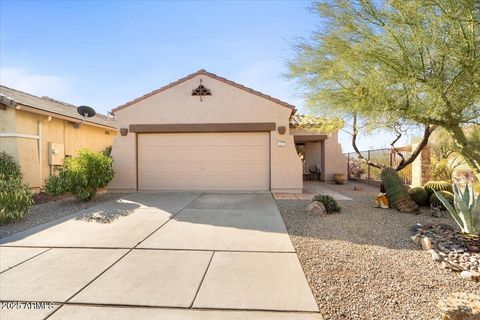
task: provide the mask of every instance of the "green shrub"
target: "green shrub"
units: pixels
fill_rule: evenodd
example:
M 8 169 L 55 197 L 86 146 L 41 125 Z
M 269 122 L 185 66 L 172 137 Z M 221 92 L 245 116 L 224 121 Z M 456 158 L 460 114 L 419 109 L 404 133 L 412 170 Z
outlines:
M 112 146 L 107 146 L 102 152 L 102 154 L 106 156 L 111 158 Z
M 57 176 L 52 176 L 48 177 L 46 182 L 45 193 L 50 194 L 48 195 L 58 196 L 68 192 L 68 184 L 66 180 L 65 174 L 63 171 Z
M 319 202 L 323 203 L 326 209 L 327 213 L 338 212 L 342 209 L 341 208 L 333 197 L 332 197 L 328 195 L 317 194 L 313 199 L 314 202 Z
M 13 157 L 5 152 L 0 152 L 0 175 L 3 175 L 4 179 L 17 178 L 21 178 L 21 172 L 19 167 L 16 163 Z
M 81 149 L 76 157 L 64 159 L 64 169 L 57 178 L 50 178 L 47 182 L 46 190 L 48 194 L 56 195 L 69 192 L 75 195 L 78 199 L 86 201 L 92 199 L 97 193 L 98 189 L 106 187 L 109 182 L 113 179 L 114 173 L 112 167 L 112 159 L 104 154 L 91 151 L 86 149 Z
M 22 177 L 20 169 L 14 160 L 14 158 L 2 151 L 0 154 L 0 223 L 4 223 L 23 218 L 28 213 L 29 207 L 33 204 L 32 195 L 27 184 L 22 184 Z
M 448 159 L 438 159 L 437 157 L 433 156 L 432 155 L 431 162 L 431 175 L 432 179 L 439 181 L 446 181 L 451 182 L 452 180 L 453 172 L 454 168 L 453 166 Z
M 7 179 L 4 175 L 0 174 L 0 223 L 4 223 L 23 218 L 28 212 L 29 208 L 33 203 L 32 195 L 27 185 L 22 183 L 19 177 Z

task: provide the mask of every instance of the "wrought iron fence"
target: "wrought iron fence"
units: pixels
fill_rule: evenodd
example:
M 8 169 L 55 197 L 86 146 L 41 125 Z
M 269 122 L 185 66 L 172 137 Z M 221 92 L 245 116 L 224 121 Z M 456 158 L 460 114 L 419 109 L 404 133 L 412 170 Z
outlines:
M 356 152 L 346 153 L 348 161 L 348 178 L 354 178 L 375 181 L 380 181 L 380 175 L 381 169 L 376 168 L 368 165 L 360 159 L 358 157 Z M 368 160 L 388 166 L 392 167 L 396 167 L 402 159 L 393 149 L 384 148 L 386 149 L 377 149 L 362 151 L 362 155 Z M 400 176 L 405 184 L 411 184 L 412 180 L 412 166 L 411 164 L 398 172 Z M 412 151 L 410 146 L 405 146 L 407 147 L 398 148 L 398 150 L 405 158 L 409 157 Z

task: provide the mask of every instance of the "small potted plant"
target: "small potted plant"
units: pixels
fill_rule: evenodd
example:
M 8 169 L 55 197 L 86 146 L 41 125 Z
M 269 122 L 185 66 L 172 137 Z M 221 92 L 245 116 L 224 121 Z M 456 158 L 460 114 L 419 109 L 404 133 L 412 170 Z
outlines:
M 346 181 L 346 175 L 344 174 L 338 173 L 334 173 L 333 176 L 335 184 L 344 184 Z

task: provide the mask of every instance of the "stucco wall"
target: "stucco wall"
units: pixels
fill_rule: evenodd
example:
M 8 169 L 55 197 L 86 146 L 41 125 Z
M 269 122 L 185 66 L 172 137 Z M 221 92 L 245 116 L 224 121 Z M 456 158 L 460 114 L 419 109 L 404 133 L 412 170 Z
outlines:
M 41 144 L 42 165 L 40 165 L 38 140 L 26 138 L 10 138 L 15 146 L 14 148 L 10 146 L 10 150 L 9 154 L 13 155 L 18 160 L 22 170 L 24 182 L 28 183 L 31 188 L 39 188 L 43 186 L 46 178 L 50 175 L 51 168 L 48 163 L 48 142 L 64 144 L 66 155 L 74 155 L 80 148 L 88 148 L 95 151 L 102 151 L 108 146 L 112 145 L 113 138 L 116 134 L 116 130 L 109 130 L 84 124 L 78 129 L 74 129 L 69 122 L 61 119 L 53 118 L 49 121 L 45 121 L 49 118 L 44 115 L 40 115 L 20 110 L 9 109 L 16 114 L 14 119 L 15 129 L 13 132 L 20 134 L 39 135 L 39 122 L 43 121 L 41 125 L 42 129 Z M 7 145 L 2 137 L 2 150 L 4 145 Z
M 12 108 L 8 108 L 5 110 L 0 110 L 0 132 L 7 133 L 11 133 L 15 132 L 15 112 Z M 13 156 L 18 163 L 17 147 L 16 144 L 16 138 L 6 137 L 0 137 L 0 152 L 5 152 Z
M 277 131 L 271 131 L 271 190 L 286 191 L 300 191 L 303 185 L 301 171 L 301 162 L 295 150 L 293 139 L 288 133 L 289 118 L 291 110 L 264 98 L 257 96 L 205 75 L 200 75 L 138 102 L 126 108 L 116 111 L 115 115 L 119 128 L 128 128 L 130 124 L 163 124 L 186 123 L 224 123 L 275 122 L 277 126 L 285 126 L 288 131 L 281 136 Z M 135 140 L 134 133 L 129 132 L 127 136 L 118 136 L 114 139 L 112 153 L 117 174 L 109 188 L 122 189 L 136 189 L 135 154 Z M 203 97 L 203 103 L 198 96 L 191 96 L 191 91 L 199 85 L 201 78 L 204 86 L 211 90 L 212 96 Z M 285 147 L 278 146 L 278 141 L 285 141 Z
M 13 156 L 19 165 L 23 176 L 23 182 L 34 188 L 40 186 L 40 178 L 38 168 L 38 140 L 36 139 L 21 137 L 2 137 L 0 143 L 0 149 Z M 29 119 L 25 117 L 22 113 L 12 108 L 7 108 L 7 110 L 1 111 L 2 119 L 7 123 L 4 125 L 0 125 L 0 131 L 6 133 L 12 134 L 16 133 L 25 134 L 36 136 L 37 134 L 36 130 L 30 126 Z M 3 115 L 7 115 L 4 119 Z
M 333 173 L 340 173 L 347 174 L 347 159 L 343 154 L 341 145 L 338 141 L 338 132 L 332 134 L 329 138 L 325 140 L 325 151 L 326 155 L 325 160 L 325 179 L 328 181 L 333 180 Z
M 65 155 L 75 155 L 77 151 L 83 148 L 87 148 L 96 151 L 103 151 L 107 147 L 112 145 L 114 138 L 116 134 L 116 130 L 108 130 L 93 126 L 83 125 L 78 129 L 73 128 L 68 122 L 64 121 L 65 125 Z
M 306 142 L 305 145 L 305 162 L 308 170 L 316 168 L 317 164 L 321 164 L 321 142 Z
M 0 110 L 0 132 L 14 132 L 15 130 L 15 110 L 11 108 L 7 108 L 6 110 Z

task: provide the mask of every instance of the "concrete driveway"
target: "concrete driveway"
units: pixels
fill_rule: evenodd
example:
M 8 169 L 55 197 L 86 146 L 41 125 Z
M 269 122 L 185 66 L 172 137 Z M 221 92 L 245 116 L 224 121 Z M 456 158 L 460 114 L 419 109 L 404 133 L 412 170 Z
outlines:
M 119 200 L 103 204 L 39 227 L 0 240 L 0 301 L 49 302 L 53 304 L 36 304 L 37 308 L 26 308 L 27 304 L 3 303 L 0 313 L 2 319 L 160 319 L 322 319 L 280 215 L 269 193 L 193 193 L 169 192 L 165 193 L 139 193 L 128 195 Z

